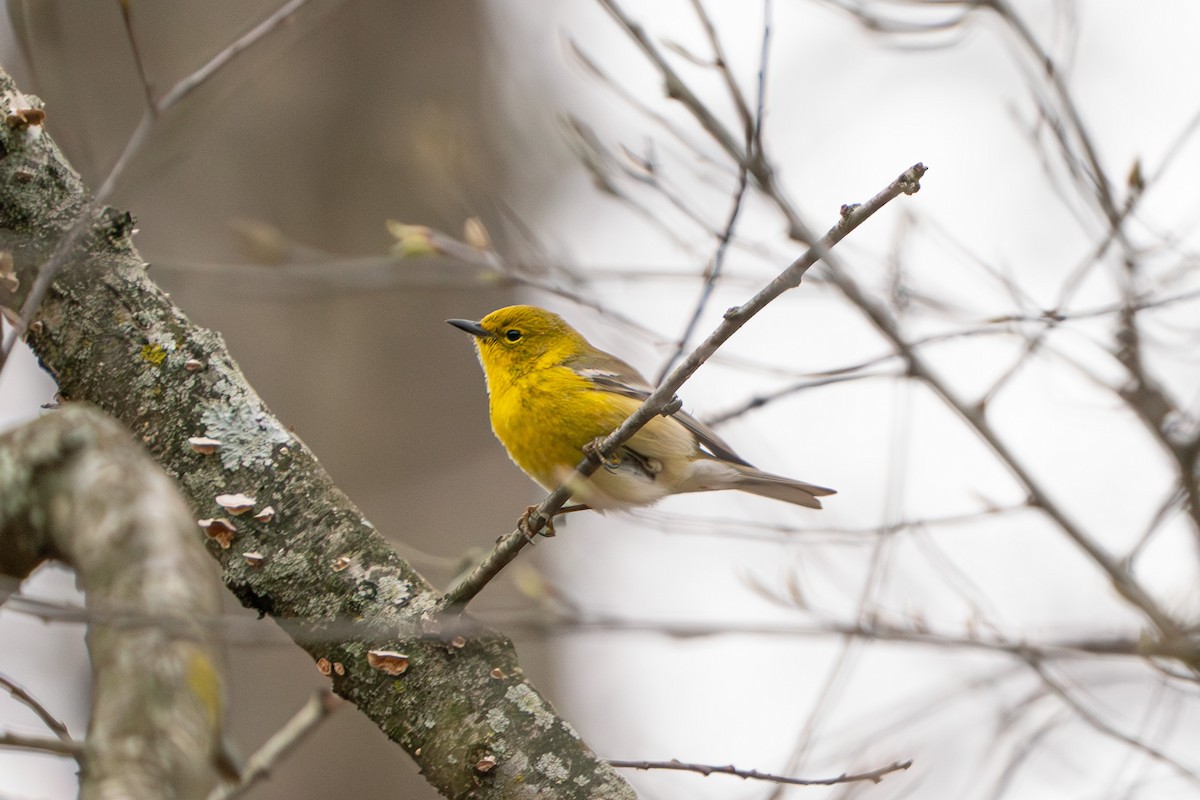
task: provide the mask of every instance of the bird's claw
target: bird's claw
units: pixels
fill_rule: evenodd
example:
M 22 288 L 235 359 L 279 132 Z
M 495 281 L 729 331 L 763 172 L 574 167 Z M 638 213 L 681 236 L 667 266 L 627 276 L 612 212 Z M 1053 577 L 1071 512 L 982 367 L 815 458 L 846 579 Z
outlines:
M 601 447 L 603 443 L 604 437 L 598 437 L 584 444 L 582 449 L 583 453 L 589 460 L 598 465 L 603 465 L 606 460 L 605 456 L 601 453 Z
M 598 437 L 584 445 L 582 449 L 584 454 L 587 459 L 599 467 L 603 467 L 611 472 L 619 469 L 622 463 L 622 458 L 618 455 L 604 456 L 601 450 L 605 437 Z
M 525 537 L 530 544 L 535 544 L 535 536 L 551 537 L 556 536 L 556 532 L 553 522 L 553 516 L 545 517 L 545 521 L 540 530 L 534 531 L 530 523 L 531 518 L 538 510 L 538 506 L 529 506 L 524 513 L 519 519 L 517 523 L 518 529 Z

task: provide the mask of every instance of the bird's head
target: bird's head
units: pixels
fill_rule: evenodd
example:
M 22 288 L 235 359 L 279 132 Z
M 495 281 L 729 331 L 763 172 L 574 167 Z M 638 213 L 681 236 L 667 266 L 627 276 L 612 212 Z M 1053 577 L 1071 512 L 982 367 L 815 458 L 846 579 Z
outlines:
M 490 388 L 496 388 L 498 381 L 512 380 L 531 371 L 560 365 L 590 350 L 590 344 L 557 314 L 534 306 L 516 305 L 495 310 L 479 321 L 452 319 L 448 323 L 474 336 L 478 355 L 487 375 Z

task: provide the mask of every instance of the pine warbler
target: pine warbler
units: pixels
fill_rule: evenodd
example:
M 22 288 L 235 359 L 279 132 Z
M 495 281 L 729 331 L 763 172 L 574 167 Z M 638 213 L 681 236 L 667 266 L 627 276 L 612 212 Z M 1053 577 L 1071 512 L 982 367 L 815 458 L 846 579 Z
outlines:
M 498 309 L 478 321 L 451 319 L 448 323 L 475 336 L 476 351 L 485 372 L 493 431 L 517 466 L 544 488 L 550 491 L 569 479 L 589 443 L 614 431 L 653 390 L 647 381 L 629 364 L 595 347 L 556 314 L 536 307 L 520 305 Z M 570 487 L 575 500 L 599 511 L 651 504 L 669 494 L 727 489 L 735 489 L 812 508 L 821 508 L 818 496 L 833 494 L 833 490 L 760 471 L 738 456 L 714 431 L 681 410 L 668 417 L 655 416 L 588 479 Z

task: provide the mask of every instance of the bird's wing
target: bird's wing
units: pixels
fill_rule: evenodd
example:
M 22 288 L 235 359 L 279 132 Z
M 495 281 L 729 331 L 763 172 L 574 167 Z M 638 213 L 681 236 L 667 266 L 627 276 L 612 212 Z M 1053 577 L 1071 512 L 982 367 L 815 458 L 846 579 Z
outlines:
M 643 402 L 654 389 L 637 370 L 623 361 L 610 355 L 597 353 L 588 358 L 581 359 L 570 366 L 576 373 L 590 381 L 598 388 Z M 732 450 L 731 446 L 706 425 L 680 409 L 671 416 L 689 431 L 709 454 L 719 459 L 746 466 L 752 466 Z

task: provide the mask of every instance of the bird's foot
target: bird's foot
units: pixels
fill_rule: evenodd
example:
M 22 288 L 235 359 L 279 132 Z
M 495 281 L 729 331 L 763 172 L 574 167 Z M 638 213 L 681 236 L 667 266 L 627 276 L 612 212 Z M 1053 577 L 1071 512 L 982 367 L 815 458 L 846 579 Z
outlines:
M 605 437 L 598 437 L 584 444 L 582 449 L 583 453 L 587 459 L 598 465 L 603 465 L 607 459 L 601 452 L 601 447 Z
M 621 456 L 617 455 L 605 456 L 601 451 L 601 447 L 606 437 L 597 437 L 583 446 L 582 450 L 586 458 L 599 467 L 603 467 L 609 471 L 614 472 L 619 469 L 622 463 Z
M 537 511 L 538 506 L 529 506 L 518 521 L 518 529 L 532 545 L 536 536 L 551 537 L 557 536 L 554 524 L 554 517 L 591 509 L 585 504 L 575 504 L 562 508 L 546 519 L 540 530 L 534 532 L 530 523 L 531 518 Z
M 535 537 L 539 535 L 545 537 L 552 537 L 556 535 L 556 531 L 553 522 L 553 516 L 546 517 L 543 525 L 539 530 L 534 531 L 530 521 L 533 515 L 538 511 L 538 507 L 530 505 L 519 519 L 517 525 L 518 529 L 525 537 L 530 544 L 535 544 Z

